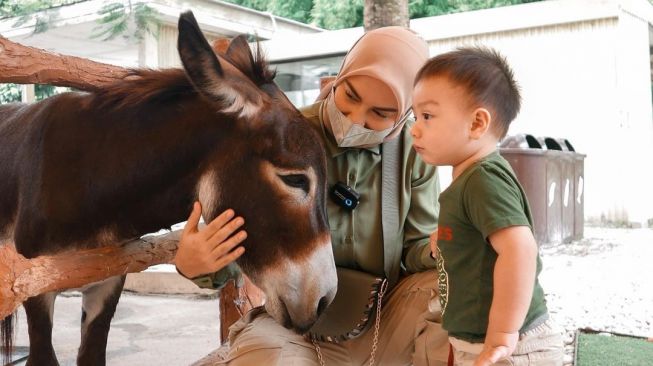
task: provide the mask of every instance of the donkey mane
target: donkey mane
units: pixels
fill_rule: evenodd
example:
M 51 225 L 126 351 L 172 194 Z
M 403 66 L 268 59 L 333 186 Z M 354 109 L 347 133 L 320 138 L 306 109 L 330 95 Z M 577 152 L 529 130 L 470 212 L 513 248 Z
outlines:
M 92 106 L 102 109 L 116 109 L 134 107 L 150 102 L 164 102 L 173 100 L 183 95 L 195 94 L 196 92 L 186 75 L 183 69 L 166 69 L 162 70 L 142 69 L 130 69 L 124 79 L 115 82 L 93 92 Z
M 102 109 L 115 109 L 135 107 L 147 103 L 161 103 L 172 101 L 185 95 L 195 95 L 196 91 L 187 77 L 183 69 L 179 68 L 159 69 L 130 69 L 123 79 L 101 88 L 93 92 L 94 97 L 91 102 L 93 106 Z M 254 57 L 248 50 L 234 50 L 219 56 L 222 60 L 230 63 L 234 66 L 258 86 L 273 83 L 277 72 L 269 69 L 269 64 L 265 58 L 258 41 Z
M 244 50 L 240 50 L 226 54 L 220 54 L 220 56 L 227 60 L 236 67 L 258 86 L 273 83 L 276 75 L 276 70 L 271 70 L 263 52 L 259 42 L 257 41 L 256 46 L 256 50 L 253 54 Z

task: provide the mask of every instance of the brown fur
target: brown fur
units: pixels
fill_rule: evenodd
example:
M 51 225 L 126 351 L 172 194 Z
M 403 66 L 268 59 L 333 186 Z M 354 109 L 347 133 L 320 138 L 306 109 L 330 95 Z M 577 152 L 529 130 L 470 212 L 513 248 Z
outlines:
M 98 246 L 98 237 L 124 240 L 165 228 L 186 218 L 196 197 L 196 184 L 204 172 L 215 169 L 222 200 L 212 203 L 215 208 L 209 220 L 228 207 L 245 217 L 249 236 L 244 245 L 252 248 L 238 261 L 245 270 L 259 271 L 274 264 L 280 258 L 301 258 L 314 249 L 306 246 L 328 233 L 325 206 L 326 179 L 324 150 L 316 133 L 272 82 L 273 74 L 259 53 L 255 59 L 243 39 L 237 39 L 220 61 L 223 79 L 264 101 L 263 108 L 254 120 L 243 120 L 232 114 L 219 113 L 225 100 L 212 97 L 202 80 L 208 61 L 202 59 L 206 54 L 191 54 L 204 45 L 180 29 L 180 51 L 186 70 L 133 70 L 130 78 L 92 93 L 65 93 L 31 105 L 13 104 L 0 106 L 0 232 L 14 224 L 13 239 L 19 252 L 29 258 L 70 248 Z M 313 169 L 317 174 L 317 191 L 308 210 L 291 209 L 257 173 L 262 160 L 287 169 Z M 56 364 L 53 353 L 48 349 L 50 324 L 44 319 L 43 310 L 35 297 L 28 312 L 29 327 L 44 327 L 38 344 L 30 336 L 32 347 L 29 364 Z M 4 344 L 9 346 L 12 320 L 8 318 L 2 322 Z M 182 36 L 192 45 L 182 48 Z

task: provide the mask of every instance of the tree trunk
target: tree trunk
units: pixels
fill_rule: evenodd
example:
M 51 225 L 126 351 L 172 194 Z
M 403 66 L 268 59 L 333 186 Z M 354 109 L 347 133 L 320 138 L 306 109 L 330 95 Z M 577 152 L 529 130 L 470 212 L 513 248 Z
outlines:
M 367 31 L 387 26 L 398 26 L 409 27 L 408 0 L 365 0 L 364 11 L 364 29 Z
M 89 283 L 96 282 L 113 276 L 142 271 L 152 265 L 164 263 L 169 263 L 173 261 L 181 231 L 176 231 L 162 236 L 147 236 L 137 240 L 121 244 L 91 249 L 75 250 L 28 259 L 17 253 L 12 243 L 7 243 L 0 245 L 0 320 L 10 314 L 23 302 L 30 297 L 52 291 L 57 291 L 84 286 Z

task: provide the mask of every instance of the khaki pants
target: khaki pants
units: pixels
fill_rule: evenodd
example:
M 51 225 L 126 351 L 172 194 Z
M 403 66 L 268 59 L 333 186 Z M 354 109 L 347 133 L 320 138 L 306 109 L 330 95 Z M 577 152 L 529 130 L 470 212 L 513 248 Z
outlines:
M 423 366 L 427 365 L 446 366 L 449 349 L 449 342 L 447 334 L 441 327 L 441 313 L 436 291 L 438 278 L 433 270 L 405 277 L 385 298 L 382 311 L 378 344 L 375 360 L 375 365 L 408 365 Z M 247 314 L 230 328 L 229 340 L 230 350 L 227 359 L 220 363 L 233 366 L 264 365 L 268 366 L 319 365 L 315 347 L 307 339 L 280 325 L 275 321 L 261 308 L 256 308 Z M 317 342 L 327 365 L 365 365 L 369 359 L 373 341 L 373 328 L 355 339 L 340 343 Z
M 493 365 L 504 366 L 561 366 L 563 363 L 563 357 L 564 353 L 563 346 L 562 332 L 555 327 L 550 319 L 546 322 L 528 331 L 521 335 L 514 352 L 510 357 L 501 360 Z M 483 343 L 471 343 L 455 338 L 450 338 L 451 343 L 454 351 L 454 366 L 472 366 L 474 362 L 483 349 Z

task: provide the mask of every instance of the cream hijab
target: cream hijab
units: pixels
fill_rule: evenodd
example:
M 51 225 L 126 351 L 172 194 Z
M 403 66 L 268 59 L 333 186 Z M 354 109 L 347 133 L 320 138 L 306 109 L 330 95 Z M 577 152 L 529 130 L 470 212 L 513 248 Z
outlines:
M 365 76 L 372 77 L 386 84 L 392 91 L 396 99 L 399 113 L 399 121 L 384 141 L 394 138 L 399 134 L 406 120 L 406 115 L 411 107 L 414 78 L 421 67 L 427 60 L 429 55 L 427 43 L 414 32 L 406 28 L 397 26 L 376 29 L 365 33 L 354 45 L 346 55 L 340 70 L 335 80 L 327 85 L 322 89 L 318 100 L 325 99 L 333 89 L 350 76 Z M 328 130 L 332 130 L 329 121 L 325 119 L 325 124 Z

